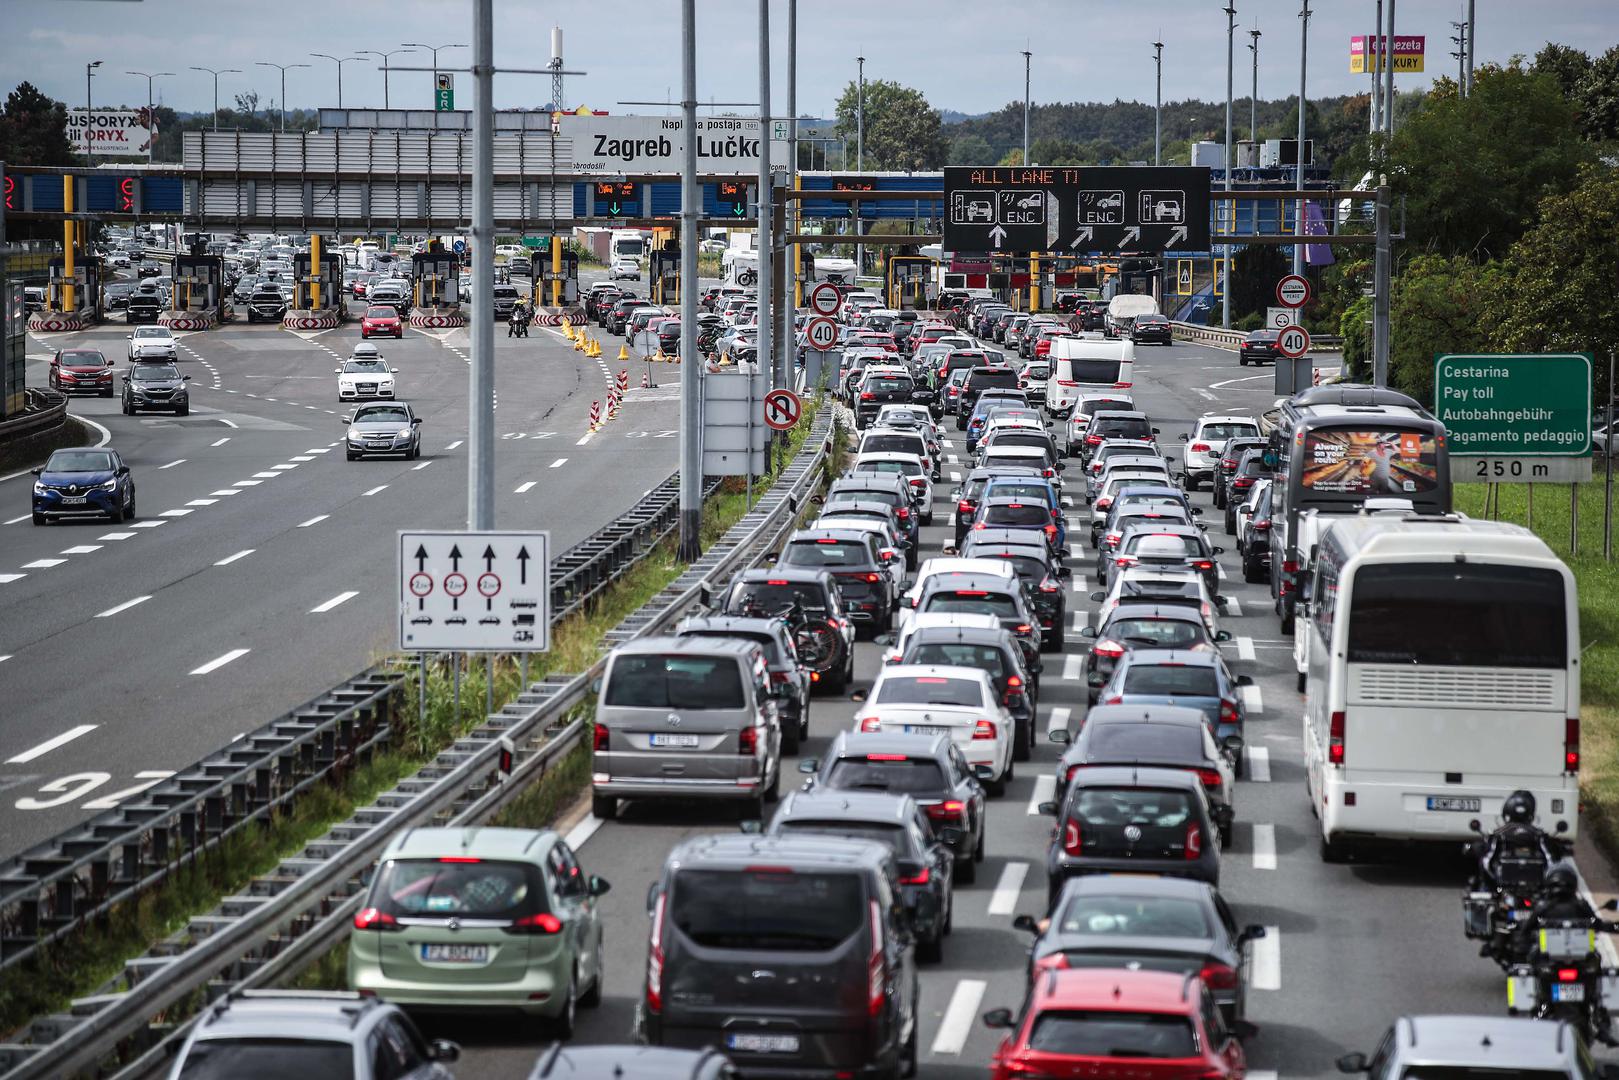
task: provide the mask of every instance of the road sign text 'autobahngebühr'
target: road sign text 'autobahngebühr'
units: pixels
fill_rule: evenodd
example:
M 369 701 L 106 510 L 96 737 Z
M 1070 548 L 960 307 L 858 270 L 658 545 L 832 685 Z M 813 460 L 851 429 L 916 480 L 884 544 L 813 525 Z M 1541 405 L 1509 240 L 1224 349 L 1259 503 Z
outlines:
M 1440 355 L 1436 357 L 1435 388 L 1436 417 L 1446 426 L 1450 453 L 1465 456 L 1577 456 L 1589 454 L 1591 443 L 1592 389 L 1592 358 L 1587 353 L 1531 355 Z

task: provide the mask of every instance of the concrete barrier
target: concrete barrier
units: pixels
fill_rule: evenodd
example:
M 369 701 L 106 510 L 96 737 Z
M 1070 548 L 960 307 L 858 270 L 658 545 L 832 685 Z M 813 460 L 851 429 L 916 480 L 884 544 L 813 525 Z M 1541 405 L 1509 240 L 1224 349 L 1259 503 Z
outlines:
M 173 331 L 202 331 L 212 329 L 219 324 L 215 313 L 208 311 L 165 311 L 158 314 L 158 324 Z
M 326 310 L 290 310 L 283 316 L 282 327 L 289 330 L 307 331 L 333 329 L 341 324 L 340 311 L 328 309 Z
M 74 332 L 86 330 L 97 321 L 90 312 L 56 312 L 42 311 L 35 313 L 29 317 L 27 329 L 31 332 Z
M 457 308 L 432 308 L 427 310 L 417 309 L 412 311 L 409 317 L 409 324 L 412 328 L 425 329 L 460 328 L 468 325 L 468 317 Z

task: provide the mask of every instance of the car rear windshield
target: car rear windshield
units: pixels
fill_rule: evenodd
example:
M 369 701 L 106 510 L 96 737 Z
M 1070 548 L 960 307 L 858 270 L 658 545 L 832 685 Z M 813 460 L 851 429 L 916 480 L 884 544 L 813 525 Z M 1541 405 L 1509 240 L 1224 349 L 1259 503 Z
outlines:
M 1051 489 L 1043 482 L 996 480 L 991 496 L 1010 496 L 1021 497 L 1039 501 L 1043 504 L 1047 504 L 1051 497 Z
M 1092 433 L 1108 437 L 1139 438 L 1144 439 L 1151 436 L 1151 424 L 1145 419 L 1105 419 L 1096 421 Z
M 969 389 L 981 389 L 987 387 L 1017 387 L 1017 374 L 1009 370 L 981 370 L 975 372 L 970 376 L 967 384 Z
M 1190 1019 L 1184 1015 L 1107 1011 L 1085 1012 L 1041 1012 L 1031 1028 L 1028 1044 L 1030 1050 L 1053 1054 L 1115 1058 L 1146 1058 L 1169 1059 L 1194 1057 L 1198 1053 L 1196 1038 Z
M 931 595 L 922 610 L 933 613 L 954 613 L 987 614 L 1002 618 L 1011 618 L 1019 614 L 1013 598 L 1009 595 L 981 590 L 939 591 Z
M 1057 921 L 1059 932 L 1066 934 L 1109 936 L 1140 936 L 1158 938 L 1204 938 L 1213 936 L 1214 931 L 1203 903 L 1183 897 L 1127 895 L 1084 895 L 1073 897 L 1062 911 Z
M 610 707 L 667 709 L 741 709 L 746 704 L 739 665 L 732 656 L 707 657 L 684 654 L 628 654 L 615 659 L 604 695 L 604 704 Z
M 824 782 L 831 788 L 842 790 L 868 790 L 887 791 L 895 794 L 936 795 L 944 789 L 945 779 L 939 764 L 932 758 L 912 758 L 894 754 L 874 754 L 864 757 L 842 758 L 830 763 Z
M 1050 438 L 1043 432 L 1009 430 L 1011 431 L 999 431 L 994 435 L 992 445 L 998 448 L 1006 446 L 1024 446 L 1042 448 L 1050 447 Z
M 1248 423 L 1227 423 L 1223 422 L 1207 424 L 1202 428 L 1198 438 L 1210 440 L 1225 440 L 1237 437 L 1252 437 L 1258 435 L 1258 430 L 1256 425 Z
M 733 596 L 730 610 L 733 614 L 751 607 L 767 613 L 774 613 L 790 607 L 795 604 L 809 611 L 826 611 L 827 600 L 821 585 L 810 582 L 794 582 L 782 581 L 778 583 L 754 582 L 741 584 Z
M 1554 569 L 1469 563 L 1374 564 L 1362 568 L 1354 577 L 1349 618 L 1348 661 L 1353 663 L 1561 669 L 1568 665 L 1566 600 L 1563 576 Z
M 352 1080 L 354 1051 L 350 1044 L 344 1042 L 279 1038 L 231 1038 L 227 1039 L 204 1039 L 193 1043 L 179 1072 L 180 1080 L 280 1080 L 294 1075 L 301 1080 Z
M 1014 503 L 1012 504 L 992 504 L 985 507 L 983 519 L 987 525 L 1019 527 L 1042 527 L 1051 523 L 1050 510 L 1045 504 L 1027 503 Z
M 881 376 L 869 377 L 862 389 L 868 392 L 889 392 L 908 391 L 913 387 L 911 380 L 899 377 Z
M 1191 818 L 1191 808 L 1186 792 L 1157 789 L 1089 787 L 1081 789 L 1075 799 L 1073 816 L 1081 822 L 1096 826 L 1121 826 L 1133 825 L 1156 828 L 1170 828 L 1185 824 Z
M 1571 1074 L 1565 1070 L 1526 1069 L 1515 1067 L 1489 1067 L 1413 1065 L 1404 1068 L 1399 1080 L 1568 1080 Z
M 774 867 L 767 869 L 727 870 L 684 869 L 676 874 L 668 916 L 681 933 L 701 946 L 719 949 L 801 951 L 824 951 L 835 947 L 863 928 L 865 917 L 864 891 L 859 877 L 851 873 L 803 873 Z
M 1134 408 L 1134 403 L 1128 400 L 1116 399 L 1093 399 L 1082 402 L 1077 410 L 1089 418 L 1098 412 L 1111 411 L 1130 410 Z M 1082 362 L 1074 361 L 1076 365 Z
M 112 467 L 110 453 L 91 450 L 72 450 L 54 452 L 46 465 L 46 472 L 89 472 L 110 471 Z
M 1070 359 L 1063 362 L 1068 365 L 1071 379 L 1078 383 L 1114 383 L 1119 381 L 1121 361 L 1105 359 Z
M 1163 664 L 1141 664 L 1130 666 L 1124 681 L 1124 692 L 1131 694 L 1193 696 L 1219 696 L 1217 675 L 1212 667 Z
M 1202 556 L 1203 552 L 1201 541 L 1197 538 L 1189 535 L 1150 533 L 1140 533 L 1126 539 L 1123 551 L 1134 552 L 1141 548 L 1144 541 L 1151 539 L 1155 542 L 1147 547 L 1152 549 L 1169 548 L 1171 544 L 1178 544 L 1181 550 L 1178 554 L 1190 557 Z M 1147 554 L 1156 557 L 1167 557 L 1168 551 L 1151 550 Z
M 903 663 L 977 668 L 986 672 L 993 678 L 998 678 L 1006 674 L 1004 657 L 998 646 L 957 642 L 926 642 L 911 645 L 903 659 Z
M 1201 622 L 1163 618 L 1122 619 L 1108 626 L 1103 635 L 1107 638 L 1136 648 L 1185 648 L 1204 643 L 1205 637 Z
M 787 544 L 779 561 L 783 565 L 836 569 L 850 567 L 865 567 L 871 563 L 871 553 L 864 543 L 852 540 L 821 540 L 798 541 Z
M 863 461 L 856 464 L 851 472 L 858 474 L 881 474 L 906 476 L 913 475 L 921 475 L 922 470 L 919 462 L 913 461 L 888 460 Z
M 825 505 L 826 512 L 830 512 L 833 507 L 845 502 L 870 501 L 882 502 L 892 507 L 909 507 L 910 503 L 909 497 L 893 490 L 860 491 L 852 490 L 835 491 L 828 494 Z
M 925 454 L 925 447 L 922 439 L 919 435 L 903 434 L 874 434 L 867 437 L 862 444 L 861 452 L 888 452 Z
M 446 858 L 385 860 L 379 871 L 367 905 L 395 918 L 467 918 L 509 920 L 546 912 L 547 908 L 544 886 L 537 868 L 524 863 L 456 856 Z
M 897 855 L 903 857 L 909 854 L 905 833 L 902 826 L 873 822 L 842 820 L 828 820 L 824 821 L 796 819 L 781 823 L 781 829 L 796 834 L 808 833 L 830 835 L 880 842 L 887 846 Z
M 883 679 L 875 697 L 875 703 L 886 705 L 926 705 L 980 707 L 983 703 L 980 685 L 972 680 L 935 676 L 905 677 Z

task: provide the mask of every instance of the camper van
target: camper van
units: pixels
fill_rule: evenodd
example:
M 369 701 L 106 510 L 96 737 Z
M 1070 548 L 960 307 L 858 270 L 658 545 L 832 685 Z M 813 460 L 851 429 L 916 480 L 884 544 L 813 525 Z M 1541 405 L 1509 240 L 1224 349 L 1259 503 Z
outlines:
M 1104 321 L 1105 331 L 1109 337 L 1128 336 L 1134 321 L 1139 316 L 1151 314 L 1161 314 L 1157 301 L 1149 295 L 1120 293 L 1116 295 L 1109 301 Z
M 1126 390 L 1132 386 L 1132 373 L 1135 345 L 1128 337 L 1112 341 L 1096 333 L 1083 333 L 1051 339 L 1049 358 L 1050 366 L 1045 392 L 1047 412 L 1054 418 L 1067 418 L 1081 395 L 1103 391 Z

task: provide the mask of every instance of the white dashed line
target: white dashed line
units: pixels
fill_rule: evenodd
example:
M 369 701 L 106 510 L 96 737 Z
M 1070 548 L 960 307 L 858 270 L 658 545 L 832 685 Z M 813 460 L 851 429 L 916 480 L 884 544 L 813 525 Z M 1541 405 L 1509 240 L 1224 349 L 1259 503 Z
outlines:
M 261 485 L 262 481 L 257 479 L 251 479 L 236 482 L 233 486 L 239 488 L 255 486 Z
M 322 514 L 314 517 L 298 524 L 297 528 L 307 528 L 319 523 L 328 519 L 330 515 Z
M 78 545 L 61 551 L 60 554 L 65 555 L 79 555 L 92 553 L 101 549 L 102 545 Z
M 272 466 L 272 471 L 282 472 L 291 470 L 300 466 L 295 462 L 288 462 Z
M 424 461 L 412 467 L 412 471 L 420 471 L 428 467 L 433 464 L 433 460 Z
M 0 584 L 6 584 L 23 578 L 28 575 L 20 573 L 5 573 L 0 575 Z
M 30 520 L 32 515 L 30 514 L 24 514 L 5 521 L 4 524 L 7 525 L 15 524 Z
M 190 675 L 204 675 L 212 672 L 234 661 L 247 654 L 251 649 L 241 648 L 232 650 L 213 660 L 191 671 Z
M 199 498 L 188 501 L 187 507 L 203 507 L 215 505 L 218 500 L 211 498 Z
M 1281 981 L 1279 927 L 1267 925 L 1265 936 L 1251 943 L 1251 965 L 1249 981 L 1250 988 L 1258 990 L 1279 990 Z
M 51 558 L 43 558 L 23 565 L 22 569 L 42 569 L 54 567 L 65 563 L 67 559 Z
M 1085 574 L 1075 574 L 1072 579 L 1072 585 L 1074 593 L 1082 593 L 1086 592 L 1087 579 Z
M 1269 749 L 1264 747 L 1250 746 L 1245 749 L 1248 762 L 1248 779 L 1254 782 L 1269 782 L 1271 778 L 1270 770 Z
M 525 493 L 535 487 L 537 482 L 533 481 L 527 481 L 518 486 L 514 491 L 514 494 L 520 494 Z
M 1238 688 L 1244 700 L 1245 711 L 1249 715 L 1256 715 L 1264 713 L 1264 708 L 1261 688 L 1257 685 L 1246 685 Z
M 332 447 L 316 447 L 306 450 L 304 453 L 308 455 L 313 455 L 329 453 Z
M 1034 789 L 1027 805 L 1027 815 L 1036 816 L 1040 814 L 1040 804 L 1054 799 L 1056 781 L 1054 776 L 1050 774 L 1044 774 L 1036 777 Z
M 1012 861 L 1005 865 L 989 902 L 987 912 L 990 916 L 1008 916 L 1013 914 L 1028 870 L 1028 863 L 1020 861 Z
M 168 522 L 164 520 L 148 520 L 130 524 L 129 528 L 136 529 L 154 529 L 166 525 Z
M 358 595 L 357 591 L 345 591 L 311 609 L 309 613 L 326 613 Z
M 97 725 L 88 724 L 77 726 L 24 752 L 7 759 L 6 764 L 23 764 L 36 759 L 96 729 Z
M 1088 623 L 1089 613 L 1081 609 L 1077 609 L 1072 612 L 1072 628 L 1076 633 L 1085 628 Z
M 390 485 L 383 484 L 361 493 L 361 497 L 367 497 L 372 496 L 386 489 Z
M 130 600 L 98 613 L 95 618 L 107 618 L 134 607 L 150 599 L 151 595 L 144 595 Z
M 212 443 L 210 447 L 219 447 L 232 440 L 230 437 L 224 437 Z
M 587 434 L 578 440 L 575 445 L 580 446 L 586 445 L 589 441 L 591 437 L 591 434 Z
M 113 532 L 101 536 L 96 539 L 103 541 L 117 541 L 131 538 L 137 534 L 130 532 Z
M 940 1027 L 931 1047 L 931 1052 L 936 1055 L 959 1055 L 968 1037 L 975 1027 L 973 1023 L 987 985 L 985 981 L 973 979 L 965 979 L 958 982 L 940 1022 Z
M 295 462 L 306 462 L 315 460 L 314 456 L 309 454 L 292 456 L 289 460 Z
M 1235 617 L 1239 617 L 1243 615 L 1240 601 L 1234 597 L 1231 597 L 1226 600 L 1225 614 Z
M 552 462 L 548 467 L 553 469 L 558 468 L 565 464 L 570 459 L 563 457 L 565 458 L 559 458 Z
M 273 471 L 264 471 L 253 474 L 254 478 L 259 479 L 267 479 L 279 477 L 280 473 Z
M 164 518 L 175 518 L 187 516 L 195 511 L 183 507 L 162 511 L 158 516 Z
M 1253 865 L 1255 870 L 1273 870 L 1277 869 L 1275 825 L 1267 823 L 1256 823 L 1253 827 Z
M 1081 668 L 1083 657 L 1076 654 L 1068 654 L 1064 659 L 1063 680 L 1068 681 L 1075 681 L 1081 677 Z
M 159 470 L 165 470 L 176 466 L 185 462 L 188 459 L 177 459 L 159 467 Z
M 458 440 L 447 445 L 444 449 L 447 451 L 452 451 L 463 445 L 464 440 Z
M 1256 656 L 1253 639 L 1248 636 L 1237 636 L 1235 640 L 1239 660 L 1254 661 Z
M 960 483 L 962 479 L 962 475 L 959 471 L 951 470 L 949 475 L 952 483 Z
M 218 566 L 225 566 L 241 559 L 252 553 L 256 549 L 245 549 L 220 560 L 213 565 Z

